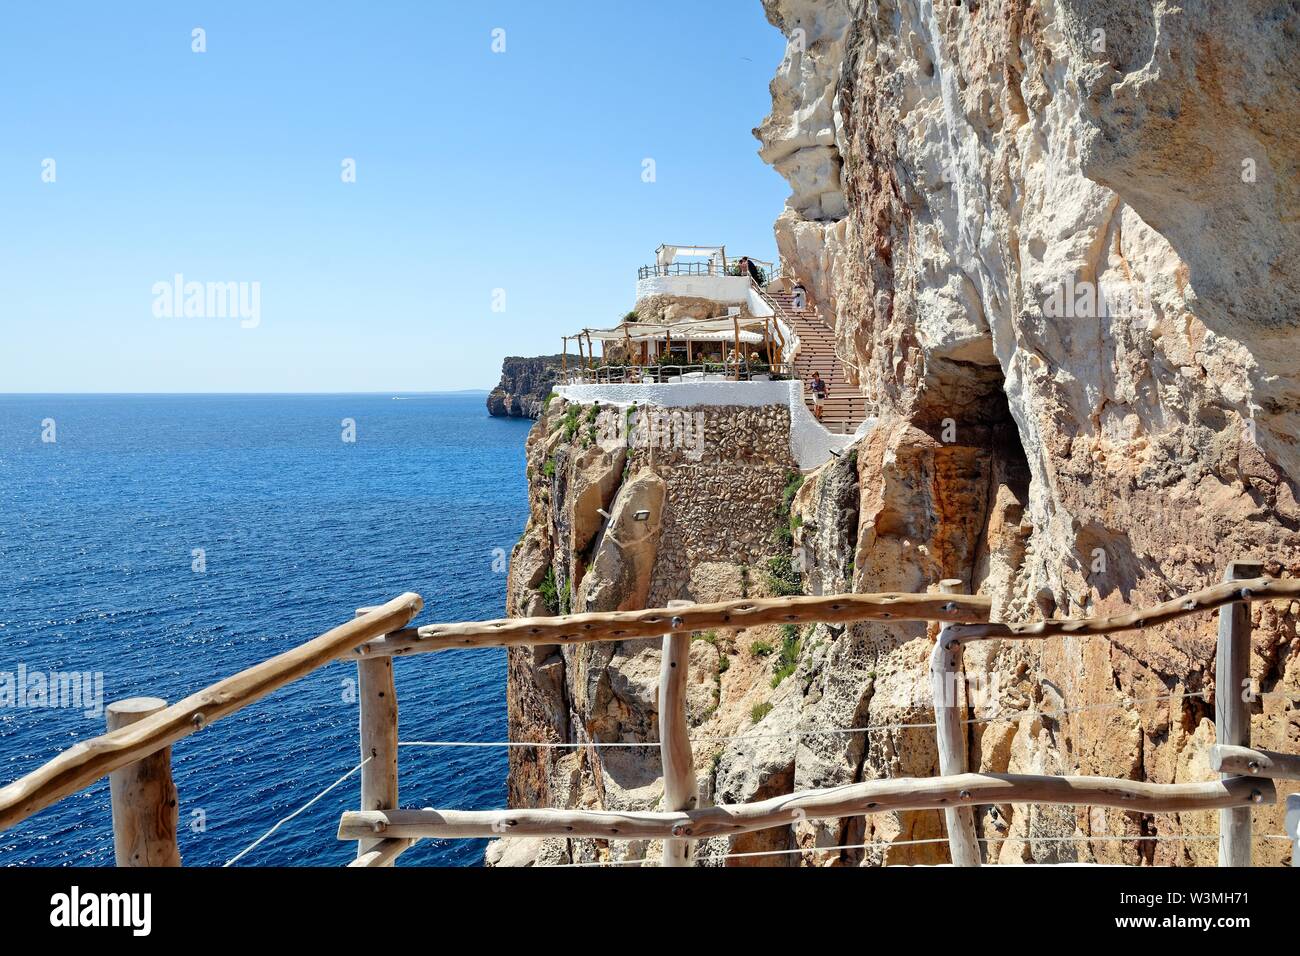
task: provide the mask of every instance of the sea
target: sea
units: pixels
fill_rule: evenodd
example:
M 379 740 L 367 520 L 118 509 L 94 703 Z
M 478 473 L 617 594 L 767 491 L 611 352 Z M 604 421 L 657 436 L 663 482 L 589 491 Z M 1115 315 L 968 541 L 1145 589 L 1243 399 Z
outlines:
M 452 394 L 222 395 L 0 395 L 0 787 L 105 727 L 93 692 L 52 703 L 38 694 L 4 693 L 5 677 L 35 690 L 39 676 L 85 674 L 84 689 L 101 682 L 103 703 L 141 695 L 177 700 L 352 619 L 355 610 L 415 590 L 425 599 L 417 624 L 503 617 L 507 559 L 527 517 L 524 444 L 530 421 L 488 417 L 483 393 Z M 354 666 L 339 661 L 174 744 L 171 763 L 179 797 L 179 849 L 186 866 L 344 865 L 356 847 L 335 837 L 340 813 L 357 807 L 359 748 Z M 402 742 L 506 740 L 506 665 L 501 648 L 424 654 L 395 661 Z M 0 865 L 113 865 L 109 786 L 106 778 L 0 833 Z M 401 806 L 482 809 L 505 806 L 507 762 L 504 748 L 400 748 Z M 408 850 L 398 865 L 481 866 L 485 841 L 423 841 Z

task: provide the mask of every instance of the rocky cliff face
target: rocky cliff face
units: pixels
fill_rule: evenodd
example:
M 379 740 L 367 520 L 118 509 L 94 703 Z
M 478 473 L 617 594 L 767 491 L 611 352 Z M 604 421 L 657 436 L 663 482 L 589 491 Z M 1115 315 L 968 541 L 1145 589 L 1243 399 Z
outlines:
M 796 505 L 806 522 L 798 538 L 811 588 L 918 589 L 952 576 L 995 598 L 995 613 L 1007 620 L 1100 613 L 1216 582 L 1231 558 L 1259 558 L 1271 573 L 1300 574 L 1297 311 L 1300 288 L 1300 124 L 1294 92 L 1300 82 L 1300 6 L 1259 0 L 1230 5 L 1088 0 L 957 2 L 763 0 L 769 18 L 791 41 L 772 87 L 773 111 L 757 131 L 765 158 L 791 182 L 792 195 L 775 228 L 783 259 L 834 319 L 839 346 L 882 424 L 858 449 L 855 502 L 845 476 L 831 470 L 807 482 Z M 1208 615 L 1134 635 L 984 647 L 967 657 L 967 671 L 997 677 L 978 717 L 1004 717 L 972 725 L 971 748 L 982 769 L 1109 774 L 1166 782 L 1209 777 L 1204 750 L 1213 739 L 1214 623 Z M 821 696 L 806 696 L 791 717 L 805 724 L 901 724 L 925 721 L 925 630 L 860 626 L 834 638 L 823 662 L 803 662 Z M 1144 817 L 1112 811 L 987 808 L 979 821 L 989 860 L 1214 861 L 1211 841 L 1089 841 L 1064 837 L 1214 834 L 1212 813 Z M 1300 645 L 1295 604 L 1256 605 L 1254 740 L 1292 753 L 1300 747 Z M 899 730 L 792 756 L 793 785 L 935 771 L 931 732 Z M 908 842 L 943 833 L 936 813 L 868 818 L 867 838 L 887 845 L 860 858 L 893 862 L 943 858 L 943 845 Z M 803 847 L 863 834 L 851 824 L 803 828 Z M 1281 833 L 1279 808 L 1258 809 L 1256 833 Z M 1280 862 L 1286 843 L 1257 840 L 1256 862 Z
M 536 419 L 540 413 L 543 402 L 559 378 L 562 360 L 560 355 L 530 358 L 510 357 L 503 360 L 501 381 L 486 399 L 489 415 L 500 417 L 526 417 Z
M 991 597 L 1002 620 L 1105 613 L 1215 583 L 1230 559 L 1259 559 L 1270 573 L 1300 575 L 1299 371 L 1294 360 L 1300 224 L 1298 4 L 1248 0 L 1233 5 L 1114 1 L 763 0 L 769 19 L 791 38 L 759 136 L 763 154 L 791 183 L 792 197 L 775 225 L 783 260 L 834 321 L 839 348 L 880 422 L 841 458 L 777 493 L 785 463 L 719 417 L 709 459 L 667 462 L 576 447 L 557 407 L 529 438 L 534 513 L 511 567 L 511 611 L 532 614 L 572 593 L 600 607 L 781 592 L 927 590 L 946 577 Z M 694 731 L 704 800 L 731 802 L 867 779 L 938 773 L 926 663 L 936 629 L 874 622 L 851 626 L 701 635 L 692 653 Z M 1113 637 L 981 644 L 966 651 L 971 765 L 990 771 L 1102 774 L 1165 782 L 1207 779 L 1216 692 L 1214 619 L 1208 615 Z M 520 740 L 655 740 L 655 647 L 644 643 L 510 654 L 511 734 Z M 981 806 L 976 820 L 988 862 L 1214 863 L 1215 813 L 1139 815 L 1111 809 Z M 702 860 L 732 865 L 861 865 L 945 862 L 942 816 L 923 812 L 795 824 L 701 847 Z M 660 799 L 653 751 L 578 749 L 511 753 L 511 800 L 520 805 L 650 807 Z M 1300 603 L 1253 605 L 1253 738 L 1260 746 L 1300 752 Z M 590 841 L 498 842 L 490 855 L 499 863 L 653 856 L 653 847 Z M 1257 865 L 1286 860 L 1279 805 L 1255 810 Z M 625 561 L 591 543 L 619 537 L 632 507 L 663 511 L 662 526 L 631 538 Z M 677 510 L 716 535 L 686 539 L 669 531 Z M 743 539 L 763 511 L 776 512 L 771 539 Z M 737 505 L 750 491 L 745 475 L 730 448 L 758 474 L 754 510 Z M 583 517 L 602 500 L 616 535 Z M 706 482 L 707 497 L 690 499 L 688 477 Z
M 674 598 L 705 602 L 769 594 L 790 584 L 789 511 L 799 478 L 790 450 L 789 411 L 786 405 L 643 410 L 580 406 L 553 399 L 529 435 L 527 450 L 531 511 L 525 532 L 511 558 L 507 606 L 513 616 L 664 606 Z M 510 739 L 575 744 L 571 747 L 510 750 L 510 805 L 650 810 L 663 796 L 657 742 L 660 641 L 638 640 L 510 650 L 508 661 Z M 741 747 L 728 756 L 729 738 L 745 733 L 764 734 L 773 700 L 793 694 L 789 678 L 799 639 L 792 628 L 758 627 L 696 634 L 691 649 L 688 709 L 702 791 L 708 796 L 736 761 L 751 769 L 753 754 Z M 644 842 L 505 839 L 494 844 L 487 859 L 501 865 L 641 859 L 653 848 Z M 718 860 L 729 846 L 724 839 L 701 852 Z M 777 786 L 755 773 L 755 786 Z

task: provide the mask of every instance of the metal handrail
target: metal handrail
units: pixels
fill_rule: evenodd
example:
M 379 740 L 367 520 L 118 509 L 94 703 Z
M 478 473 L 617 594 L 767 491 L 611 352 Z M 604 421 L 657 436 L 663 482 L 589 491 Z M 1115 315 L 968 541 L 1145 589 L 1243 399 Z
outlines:
M 736 259 L 729 262 L 725 268 L 717 261 L 697 262 L 675 262 L 665 265 L 657 264 L 641 266 L 638 270 L 638 279 L 641 280 L 653 277 L 698 275 L 745 278 L 731 271 L 740 260 Z M 770 282 L 776 264 L 751 258 L 749 261 L 760 268 L 767 276 Z

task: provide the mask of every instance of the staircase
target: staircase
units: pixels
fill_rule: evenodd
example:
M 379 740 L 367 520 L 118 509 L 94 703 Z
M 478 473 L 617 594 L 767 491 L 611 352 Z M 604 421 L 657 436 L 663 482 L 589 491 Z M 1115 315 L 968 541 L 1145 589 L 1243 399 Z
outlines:
M 812 396 L 808 385 L 815 370 L 828 385 L 828 395 L 823 405 L 823 424 L 833 432 L 853 432 L 866 417 L 866 402 L 858 387 L 849 383 L 834 347 L 834 333 L 813 307 L 795 310 L 790 293 L 765 293 L 766 298 L 778 309 L 783 320 L 799 337 L 800 347 L 794 362 L 794 373 L 804 384 L 804 400 L 811 413 L 813 406 Z

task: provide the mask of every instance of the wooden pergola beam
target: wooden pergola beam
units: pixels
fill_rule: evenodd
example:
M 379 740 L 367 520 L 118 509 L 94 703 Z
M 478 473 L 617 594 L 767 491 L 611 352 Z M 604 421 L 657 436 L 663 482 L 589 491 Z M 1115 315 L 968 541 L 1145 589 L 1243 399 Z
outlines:
M 723 805 L 686 811 L 593 811 L 558 809 L 525 809 L 486 811 L 435 810 L 353 811 L 342 814 L 338 835 L 341 840 L 421 838 L 488 838 L 512 836 L 611 839 L 701 839 L 785 826 L 802 819 L 830 819 L 887 812 L 939 809 L 974 804 L 1050 804 L 1112 807 L 1140 813 L 1180 812 L 1275 803 L 1277 792 L 1271 780 L 1241 777 L 1200 783 L 1156 784 L 1106 777 L 987 774 L 970 773 L 947 777 L 874 780 L 835 788 L 806 791 L 746 804 Z

